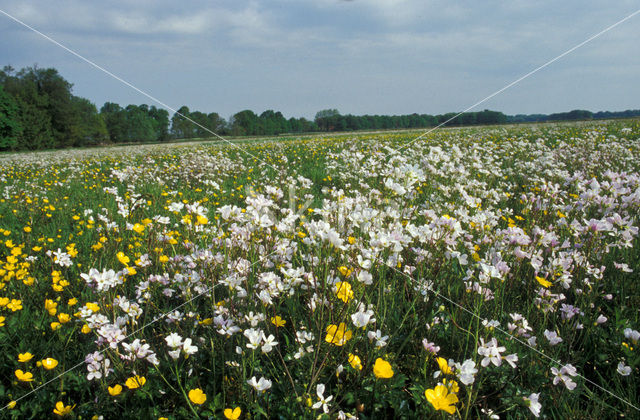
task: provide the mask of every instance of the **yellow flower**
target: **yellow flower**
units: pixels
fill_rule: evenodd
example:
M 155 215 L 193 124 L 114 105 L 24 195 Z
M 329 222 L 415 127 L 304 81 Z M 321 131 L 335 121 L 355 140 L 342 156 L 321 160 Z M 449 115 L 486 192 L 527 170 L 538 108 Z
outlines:
M 4 316 L 0 316 L 0 327 L 4 326 L 5 324 L 5 322 L 6 318 Z
M 276 317 L 271 317 L 271 321 L 274 325 L 278 327 L 282 327 L 286 324 L 286 320 L 283 319 L 279 316 L 274 316 Z
M 65 416 L 70 413 L 75 406 L 65 406 L 63 402 L 59 401 L 56 404 L 56 408 L 52 411 L 56 414 L 60 416 Z
M 236 420 L 240 417 L 241 413 L 241 408 L 239 407 L 235 407 L 234 409 L 228 408 L 227 407 L 224 411 L 224 415 L 226 419 L 232 420 Z
M 45 308 L 49 313 L 51 316 L 55 316 L 57 312 L 57 303 L 50 299 L 46 299 L 45 302 Z
M 84 334 L 88 334 L 91 330 L 91 328 L 86 324 L 82 326 L 81 332 Z
M 68 300 L 68 304 L 69 306 L 73 306 L 77 304 L 78 301 L 77 298 L 72 298 Z
M 453 373 L 451 369 L 448 364 L 447 360 L 439 356 L 436 360 L 439 366 L 440 371 L 444 374 L 451 374 Z
M 34 357 L 32 353 L 26 352 L 27 353 L 22 353 L 18 355 L 18 361 L 21 363 L 25 363 L 29 361 Z
M 326 342 L 339 346 L 344 345 L 347 341 L 351 339 L 352 335 L 352 331 L 348 330 L 346 324 L 342 322 L 338 325 L 330 324 L 326 329 L 327 334 L 325 338 Z
M 58 364 L 58 362 L 56 359 L 50 358 L 46 358 L 41 361 L 42 365 L 46 370 L 51 370 L 55 368 Z
M 29 382 L 33 381 L 33 377 L 32 373 L 28 372 L 23 372 L 23 371 L 19 369 L 15 371 L 15 375 L 19 381 L 25 382 Z
M 352 236 L 349 236 L 348 239 L 349 244 L 353 245 L 355 242 L 356 238 Z
M 350 283 L 346 282 L 337 282 L 335 286 L 336 286 L 336 294 L 339 299 L 346 303 L 347 303 L 352 299 L 354 294 L 352 289 Z
M 450 392 L 455 393 L 457 394 L 459 391 L 459 387 L 458 383 L 454 380 L 450 380 L 444 379 L 443 381 L 443 385 L 447 387 Z
M 349 353 L 348 360 L 348 361 L 353 368 L 357 370 L 362 370 L 363 368 L 362 363 L 361 365 L 361 360 L 358 356 L 351 353 Z
M 52 322 L 50 325 L 52 330 L 54 330 L 54 331 L 60 328 L 61 327 L 61 323 L 57 322 Z
M 377 358 L 374 364 L 373 371 L 374 375 L 378 378 L 385 378 L 383 379 L 391 378 L 394 374 L 390 363 L 380 358 Z
M 128 266 L 128 264 L 130 261 L 129 257 L 128 257 L 121 251 L 117 253 L 116 256 L 121 263 L 126 266 Z
M 206 319 L 199 321 L 200 326 L 201 325 L 205 325 L 207 326 L 212 324 L 213 323 L 213 319 L 211 318 L 206 318 Z
M 208 223 L 208 219 L 204 216 L 200 215 L 197 215 L 197 223 L 201 225 L 204 225 Z
M 58 319 L 61 324 L 63 324 L 69 322 L 71 318 L 69 314 L 64 313 L 60 313 L 59 315 L 58 313 Z
M 199 405 L 203 404 L 206 400 L 206 395 L 200 388 L 196 388 L 189 391 L 188 396 L 191 402 L 195 404 Z
M 552 283 L 545 279 L 541 277 L 537 276 L 535 276 L 535 278 L 538 282 L 541 285 L 546 288 L 548 288 Z
M 32 228 L 28 226 L 26 226 L 23 228 L 24 232 L 29 233 L 32 231 Z
M 454 404 L 458 402 L 458 398 L 454 393 L 450 393 L 446 386 L 442 385 L 438 385 L 433 389 L 427 389 L 425 392 L 425 396 L 429 402 L 433 405 L 436 410 L 443 410 L 450 414 L 454 414 L 456 409 Z
M 89 302 L 84 305 L 93 312 L 98 312 L 100 309 L 99 305 L 96 305 L 98 304 L 91 302 Z
M 126 386 L 130 389 L 136 389 L 142 386 L 146 383 L 146 379 L 147 378 L 136 375 L 136 376 L 128 378 L 125 383 Z
M 13 312 L 23 309 L 21 300 L 15 299 L 11 299 L 11 302 L 5 306 Z
M 345 277 L 347 277 L 351 274 L 353 270 L 345 266 L 342 266 L 338 267 L 339 272 Z
M 16 408 L 15 407 L 17 403 L 17 401 L 13 400 L 11 401 L 7 404 L 7 408 L 10 409 Z
M 140 234 L 144 231 L 145 227 L 145 226 L 138 223 L 134 224 L 134 225 L 132 229 L 137 233 Z
M 122 391 L 123 387 L 119 384 L 117 384 L 112 387 L 110 385 L 108 388 L 108 392 L 111 396 L 115 396 L 119 395 Z

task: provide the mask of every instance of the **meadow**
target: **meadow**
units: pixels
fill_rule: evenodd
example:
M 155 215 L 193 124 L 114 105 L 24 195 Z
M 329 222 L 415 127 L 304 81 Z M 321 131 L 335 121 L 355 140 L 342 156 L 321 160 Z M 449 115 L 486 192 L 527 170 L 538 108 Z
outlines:
M 244 142 L 233 147 L 219 142 L 103 148 L 1 155 L 0 169 L 0 418 L 154 419 L 211 418 L 407 419 L 420 418 L 639 418 L 640 262 L 640 121 L 621 121 L 441 129 L 408 146 L 418 133 L 371 133 Z

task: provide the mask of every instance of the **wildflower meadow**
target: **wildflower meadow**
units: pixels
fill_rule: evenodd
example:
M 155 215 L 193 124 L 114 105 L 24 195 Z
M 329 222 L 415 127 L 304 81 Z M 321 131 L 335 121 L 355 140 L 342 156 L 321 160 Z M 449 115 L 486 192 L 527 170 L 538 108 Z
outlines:
M 640 121 L 618 121 L 440 129 L 412 143 L 419 134 L 409 132 L 273 138 L 227 144 L 223 142 L 144 145 L 0 155 L 0 418 L 155 419 L 216 418 L 237 419 L 594 418 L 639 418 L 640 264 Z

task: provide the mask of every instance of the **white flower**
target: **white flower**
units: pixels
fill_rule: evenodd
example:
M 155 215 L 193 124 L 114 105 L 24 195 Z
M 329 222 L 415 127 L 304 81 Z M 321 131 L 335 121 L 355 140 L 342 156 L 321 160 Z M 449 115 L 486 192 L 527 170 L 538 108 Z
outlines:
M 311 408 L 316 409 L 322 407 L 324 413 L 328 413 L 329 412 L 329 408 L 328 403 L 333 399 L 333 395 L 326 398 L 323 396 L 325 389 L 325 385 L 323 384 L 319 384 L 318 383 L 316 392 L 319 399 L 319 401 L 313 404 Z
M 198 351 L 198 347 L 194 345 L 190 344 L 192 343 L 192 339 L 187 337 L 184 341 L 183 345 L 183 349 L 187 356 L 195 353 Z
M 516 362 L 518 361 L 518 357 L 517 354 L 512 354 L 504 357 L 504 360 L 507 361 L 512 368 L 516 368 Z
M 639 332 L 630 328 L 625 328 L 624 333 L 625 338 L 632 340 L 635 345 L 640 339 L 640 332 Z
M 168 210 L 172 212 L 179 212 L 183 209 L 184 205 L 182 202 L 173 202 L 168 206 Z
M 383 347 L 387 345 L 387 344 L 386 340 L 390 337 L 388 335 L 382 336 L 382 334 L 380 330 L 375 331 L 377 332 L 369 331 L 367 335 L 370 341 L 376 340 L 376 347 Z
M 563 339 L 554 331 L 545 330 L 544 333 L 545 338 L 548 340 L 550 345 L 553 346 L 563 341 Z
M 556 385 L 560 382 L 563 382 L 567 389 L 572 390 L 578 385 L 570 378 L 577 375 L 576 368 L 571 365 L 572 364 L 567 364 L 559 370 L 555 367 L 550 368 L 554 377 L 553 384 Z
M 92 363 L 86 366 L 89 373 L 87 376 L 88 381 L 89 380 L 95 379 L 99 379 L 102 377 L 102 373 L 100 370 L 101 366 L 97 363 Z
M 272 382 L 262 377 L 257 381 L 255 376 L 254 376 L 249 380 L 246 382 L 253 387 L 256 391 L 264 392 L 270 388 L 271 388 L 272 384 Z
M 260 329 L 256 330 L 256 329 L 251 328 L 244 330 L 243 335 L 250 341 L 246 345 L 247 348 L 253 349 L 257 349 L 260 345 L 264 334 Z
M 363 304 L 357 313 L 351 315 L 352 321 L 355 327 L 360 328 L 365 328 L 369 323 L 373 323 L 376 321 L 374 317 L 373 319 L 374 312 L 371 310 L 364 311 Z
M 278 343 L 275 339 L 274 335 L 270 334 L 267 338 L 263 332 L 262 337 L 264 341 L 264 342 L 262 346 L 262 352 L 264 353 L 268 353 L 272 350 L 274 346 L 278 344 Z
M 366 285 L 371 285 L 373 282 L 373 278 L 371 274 L 367 271 L 362 270 L 358 273 L 356 277 L 358 281 Z
M 456 363 L 456 374 L 461 382 L 465 385 L 472 385 L 475 379 L 475 374 L 479 371 L 475 367 L 475 362 L 470 359 L 463 361 L 462 365 Z
M 532 393 L 527 397 L 523 397 L 528 406 L 528 407 L 532 413 L 535 417 L 539 417 L 541 409 L 542 407 L 540 402 L 539 404 L 539 393 Z
M 493 329 L 500 326 L 500 325 L 499 321 L 495 320 L 490 320 L 490 321 L 485 319 L 485 320 L 482 321 L 482 325 L 486 328 L 491 329 Z
M 70 255 L 58 248 L 58 250 L 54 252 L 53 251 L 54 259 L 55 263 L 63 267 L 68 267 L 72 265 L 73 264 Z
M 618 366 L 617 367 L 617 371 L 620 375 L 624 376 L 628 376 L 630 375 L 632 370 L 630 366 L 625 366 L 624 362 L 619 362 Z
M 481 346 L 477 350 L 479 355 L 484 356 L 483 360 L 481 361 L 481 365 L 484 367 L 488 366 L 489 363 L 492 363 L 496 366 L 500 366 L 502 362 L 501 354 L 499 354 L 507 349 L 502 346 L 498 347 L 498 343 L 496 339 L 492 338 L 490 342 L 486 344 L 484 343 L 484 339 L 480 338 L 481 342 Z
M 440 347 L 430 342 L 425 338 L 422 341 L 423 346 L 425 350 L 435 355 L 436 354 L 440 351 Z
M 182 346 L 182 340 L 181 336 L 174 332 L 165 337 L 165 341 L 166 341 L 168 346 L 172 348 L 174 348 Z

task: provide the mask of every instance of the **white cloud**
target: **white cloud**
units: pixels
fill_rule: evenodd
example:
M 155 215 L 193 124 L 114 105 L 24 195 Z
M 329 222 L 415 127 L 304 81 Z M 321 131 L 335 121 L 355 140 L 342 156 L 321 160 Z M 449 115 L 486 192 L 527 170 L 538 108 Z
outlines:
M 116 31 L 134 34 L 201 34 L 207 31 L 211 26 L 212 20 L 212 13 L 208 12 L 200 12 L 188 15 L 178 16 L 170 16 L 162 18 L 142 14 L 138 12 L 131 13 L 123 12 L 116 12 L 110 13 L 109 19 L 110 27 Z

